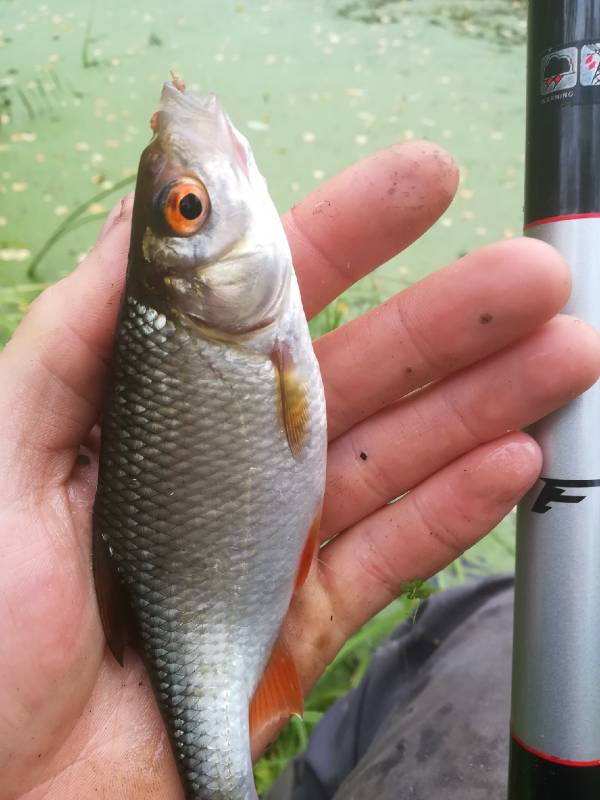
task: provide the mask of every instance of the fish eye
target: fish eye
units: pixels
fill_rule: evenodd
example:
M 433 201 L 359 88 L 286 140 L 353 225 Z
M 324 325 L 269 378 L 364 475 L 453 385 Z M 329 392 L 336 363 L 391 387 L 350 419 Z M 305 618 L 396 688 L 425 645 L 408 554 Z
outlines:
M 179 211 L 183 217 L 189 220 L 195 220 L 202 214 L 203 206 L 199 197 L 193 193 L 187 193 L 179 202 Z
M 174 235 L 183 237 L 192 235 L 198 232 L 204 224 L 210 213 L 210 199 L 206 188 L 200 181 L 185 179 L 169 185 L 161 193 L 159 199 L 162 215 L 168 227 Z

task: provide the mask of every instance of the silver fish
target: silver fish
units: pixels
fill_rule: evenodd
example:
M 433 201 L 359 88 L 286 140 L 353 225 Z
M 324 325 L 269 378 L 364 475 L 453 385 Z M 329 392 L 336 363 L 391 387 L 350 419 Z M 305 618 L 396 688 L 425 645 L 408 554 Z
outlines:
M 141 156 L 136 189 L 126 287 L 118 327 L 112 375 L 103 424 L 99 479 L 94 511 L 93 567 L 101 617 L 110 647 L 122 663 L 126 636 L 123 605 L 127 607 L 135 638 L 144 657 L 171 740 L 187 797 L 193 800 L 254 800 L 255 796 L 249 743 L 249 704 L 255 729 L 299 709 L 301 694 L 297 674 L 279 632 L 294 591 L 304 579 L 316 546 L 325 475 L 326 429 L 324 394 L 284 230 L 246 139 L 234 127 L 215 96 L 193 93 L 177 82 L 164 84 L 159 111 L 153 117 L 154 137 Z

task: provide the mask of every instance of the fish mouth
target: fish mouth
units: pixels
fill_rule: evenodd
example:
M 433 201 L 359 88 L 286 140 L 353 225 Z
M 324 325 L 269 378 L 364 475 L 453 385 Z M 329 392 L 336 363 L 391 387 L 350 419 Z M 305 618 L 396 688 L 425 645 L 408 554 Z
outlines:
M 219 99 L 214 93 L 204 93 L 179 89 L 175 82 L 168 82 L 163 85 L 158 111 L 152 116 L 151 127 L 157 138 L 167 141 L 175 151 L 180 150 L 181 157 L 185 161 L 188 154 L 189 143 L 182 131 L 187 128 L 196 132 L 188 137 L 191 142 L 210 142 L 212 146 L 220 150 L 248 177 L 250 172 L 249 162 L 252 158 L 248 151 L 248 145 L 244 137 L 236 130 Z
M 160 123 L 166 119 L 184 117 L 189 118 L 211 120 L 223 119 L 227 116 L 217 96 L 213 93 L 205 93 L 178 88 L 175 82 L 169 81 L 163 84 L 157 114 L 159 115 L 156 121 L 160 128 Z
M 227 115 L 218 97 L 213 93 L 204 93 L 193 91 L 182 91 L 172 82 L 166 82 L 163 86 L 159 103 L 158 111 L 152 116 L 151 127 L 157 137 L 177 142 L 178 134 L 188 126 L 198 132 L 198 139 L 215 143 L 227 140 L 231 124 Z
M 189 91 L 179 88 L 172 80 L 164 83 L 160 99 L 160 110 L 169 113 L 169 112 L 186 111 L 195 115 L 201 114 L 213 117 L 219 115 L 225 117 L 225 112 L 216 94 L 210 92 L 206 93 L 194 91 Z

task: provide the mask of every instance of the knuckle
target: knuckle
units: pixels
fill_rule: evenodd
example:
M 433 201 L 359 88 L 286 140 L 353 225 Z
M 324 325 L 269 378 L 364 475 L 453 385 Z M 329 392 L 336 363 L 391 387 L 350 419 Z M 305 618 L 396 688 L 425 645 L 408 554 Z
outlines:
M 392 599 L 398 596 L 400 592 L 400 581 L 392 563 L 383 554 L 377 543 L 376 535 L 371 526 L 367 526 L 364 533 L 363 544 L 358 550 L 356 556 L 360 567 L 364 574 L 369 578 Z
M 427 326 L 419 324 L 419 320 L 415 318 L 416 310 L 406 297 L 400 295 L 395 303 L 397 338 L 406 351 L 406 341 L 416 355 L 417 361 L 424 365 L 425 372 L 435 374 L 449 372 L 455 359 L 450 353 L 444 353 L 441 348 L 442 344 L 439 340 L 431 340 L 427 333 Z
M 461 526 L 461 522 L 466 526 L 471 520 L 463 519 L 462 515 L 455 509 L 448 515 L 448 519 L 457 520 L 452 523 L 443 521 L 438 515 L 432 515 L 426 508 L 416 492 L 412 496 L 413 509 L 423 532 L 430 535 L 449 555 L 449 560 L 453 560 L 462 554 L 465 549 L 458 530 Z
M 490 429 L 495 421 L 490 407 L 481 403 L 477 404 L 477 413 L 472 413 L 470 409 L 463 409 L 461 399 L 456 398 L 448 387 L 447 390 L 440 392 L 440 399 L 454 424 L 459 427 L 462 434 L 469 446 L 474 447 L 480 444 L 482 440 L 481 430 Z

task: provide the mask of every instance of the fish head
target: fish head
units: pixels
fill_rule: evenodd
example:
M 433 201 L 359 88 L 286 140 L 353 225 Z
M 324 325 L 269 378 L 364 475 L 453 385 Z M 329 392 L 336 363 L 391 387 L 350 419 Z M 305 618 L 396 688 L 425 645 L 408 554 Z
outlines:
M 129 279 L 145 297 L 168 311 L 218 333 L 237 335 L 263 329 L 277 318 L 292 274 L 291 255 L 281 222 L 247 140 L 233 125 L 216 96 L 188 91 L 175 81 L 164 84 L 159 111 L 152 117 L 153 139 L 141 156 L 136 189 L 130 258 Z

